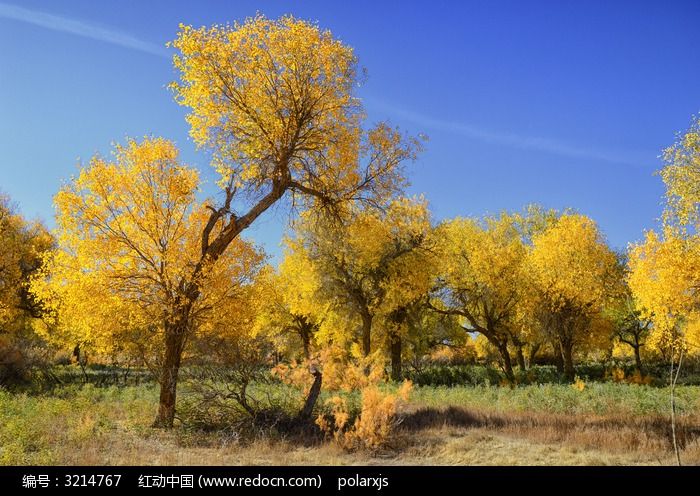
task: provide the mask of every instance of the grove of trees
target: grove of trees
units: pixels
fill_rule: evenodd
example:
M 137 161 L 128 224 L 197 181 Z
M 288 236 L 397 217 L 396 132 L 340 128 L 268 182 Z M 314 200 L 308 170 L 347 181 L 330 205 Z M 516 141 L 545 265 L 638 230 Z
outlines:
M 56 228 L 51 235 L 42 224 L 22 219 L 7 197 L 0 198 L 0 351 L 3 383 L 13 380 L 9 371 L 37 346 L 76 350 L 104 363 L 132 363 L 150 370 L 161 388 L 154 427 L 172 427 L 176 417 L 178 384 L 184 367 L 199 371 L 198 380 L 217 394 L 213 381 L 235 381 L 227 394 L 252 415 L 255 411 L 248 386 L 258 373 L 275 368 L 277 376 L 301 388 L 300 418 L 312 418 L 322 390 L 362 389 L 366 404 L 389 409 L 396 399 L 375 388 L 378 381 L 398 381 L 442 352 L 498 367 L 506 384 L 515 385 L 533 364 L 554 364 L 563 380 L 574 381 L 577 364 L 586 360 L 631 359 L 642 377 L 646 361 L 676 361 L 697 353 L 700 316 L 700 120 L 666 151 L 661 176 L 668 189 L 662 229 L 648 232 L 625 253 L 615 253 L 594 221 L 579 212 L 547 210 L 538 206 L 476 218 L 433 219 L 426 198 L 408 196 L 404 166 L 419 157 L 423 143 L 386 123 L 366 126 L 361 102 L 355 94 L 362 73 L 353 50 L 314 24 L 288 17 L 272 20 L 259 16 L 238 24 L 197 29 L 183 25 L 172 44 L 178 79 L 170 85 L 177 103 L 187 108 L 191 138 L 212 157 L 219 192 L 201 202 L 199 171 L 181 162 L 176 145 L 162 137 L 133 138 L 115 147 L 112 157 L 94 156 L 55 196 Z M 273 204 L 290 211 L 283 259 L 274 267 L 262 249 L 241 236 Z M 334 427 L 348 431 L 341 400 L 333 400 Z M 213 366 L 236 373 L 207 376 Z M 353 424 L 357 432 L 370 428 L 367 420 Z

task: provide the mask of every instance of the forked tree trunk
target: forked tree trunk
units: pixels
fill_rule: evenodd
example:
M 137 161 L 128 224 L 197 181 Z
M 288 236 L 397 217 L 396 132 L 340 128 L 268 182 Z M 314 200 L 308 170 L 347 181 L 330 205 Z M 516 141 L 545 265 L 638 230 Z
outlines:
M 402 378 L 402 341 L 400 336 L 393 332 L 390 336 L 390 344 L 391 366 L 391 376 L 393 381 L 400 381 Z
M 555 342 L 551 342 L 554 356 L 555 364 L 557 371 L 559 375 L 564 375 L 564 361 L 561 347 Z
M 487 329 L 480 328 L 479 332 L 486 337 L 489 342 L 496 348 L 501 358 L 504 373 L 508 382 L 515 384 L 515 376 L 513 370 L 511 357 L 507 347 L 508 340 L 500 337 L 494 332 Z
M 496 346 L 502 359 L 505 374 L 506 378 L 511 384 L 515 384 L 515 377 L 512 365 L 512 362 L 509 351 L 508 352 L 507 342 L 503 341 L 504 342 L 499 341 L 494 343 Z
M 172 326 L 166 326 L 165 335 L 165 351 L 163 363 L 159 378 L 160 388 L 160 393 L 158 413 L 152 425 L 154 428 L 172 428 L 175 416 L 178 377 L 182 354 L 186 328 L 182 325 L 174 325 Z

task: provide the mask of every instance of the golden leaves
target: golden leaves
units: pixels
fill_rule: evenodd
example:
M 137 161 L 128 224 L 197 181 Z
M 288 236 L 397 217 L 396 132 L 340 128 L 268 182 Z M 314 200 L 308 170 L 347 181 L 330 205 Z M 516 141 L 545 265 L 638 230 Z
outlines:
M 654 331 L 650 337 L 650 344 L 657 349 L 663 349 L 681 338 L 686 342 L 700 342 L 698 330 L 700 319 L 698 292 L 700 268 L 700 236 L 698 236 L 700 195 L 700 119 L 695 119 L 686 133 L 664 152 L 665 165 L 660 174 L 666 185 L 667 205 L 663 216 L 664 223 L 662 233 L 646 232 L 644 241 L 630 247 L 630 273 L 628 279 L 640 310 L 653 321 Z
M 274 175 L 274 163 L 291 159 L 293 169 L 302 170 L 310 163 L 322 164 L 332 173 L 354 165 L 358 143 L 355 130 L 360 112 L 359 101 L 353 96 L 356 85 L 356 60 L 352 50 L 315 25 L 287 16 L 274 21 L 259 15 L 240 24 L 195 28 L 183 25 L 172 45 L 180 51 L 173 61 L 181 76 L 180 81 L 170 84 L 178 103 L 191 109 L 188 119 L 192 137 L 198 145 L 213 148 L 221 160 L 216 166 L 225 183 L 231 176 L 251 186 Z M 334 161 L 325 165 L 325 157 Z
M 287 16 L 273 21 L 260 15 L 240 23 L 198 28 L 182 25 L 176 39 L 170 44 L 180 52 L 173 59 L 180 76 L 179 80 L 170 84 L 178 103 L 190 109 L 187 118 L 195 144 L 214 151 L 213 165 L 220 177 L 219 184 L 222 188 L 232 187 L 260 196 L 271 190 L 291 191 L 294 205 L 341 210 L 347 204 L 361 199 L 378 204 L 404 188 L 406 183 L 402 170 L 403 161 L 414 160 L 421 147 L 419 140 L 405 136 L 383 122 L 368 131 L 362 130 L 363 109 L 355 93 L 358 84 L 357 61 L 352 49 L 316 25 Z
M 52 248 L 53 239 L 43 224 L 26 220 L 16 212 L 8 197 L 0 195 L 0 329 L 13 335 L 31 328 L 32 322 L 40 310 L 27 292 L 27 285 L 30 278 L 40 266 L 43 256 Z
M 614 254 L 608 247 L 594 222 L 589 218 L 578 214 L 562 215 L 553 226 L 533 238 L 533 247 L 528 260 L 528 267 L 533 277 L 534 283 L 545 296 L 547 302 L 554 310 L 569 305 L 579 308 L 589 307 L 593 312 L 602 306 L 607 296 L 610 279 L 615 276 L 616 259 Z
M 192 325 L 204 332 L 220 329 L 223 316 L 237 315 L 227 328 L 231 333 L 241 326 L 246 315 L 252 327 L 253 316 L 237 310 L 256 308 L 249 303 L 252 281 L 264 260 L 264 255 L 243 240 L 235 240 L 217 263 L 202 266 L 195 281 L 192 276 L 201 260 L 201 234 L 209 216 L 208 210 L 195 200 L 200 181 L 197 171 L 179 163 L 177 150 L 173 143 L 161 138 L 146 138 L 141 141 L 131 140 L 115 147 L 114 157 L 111 161 L 95 156 L 73 182 L 66 185 L 55 197 L 59 238 L 57 251 L 45 259 L 42 271 L 32 280 L 32 291 L 54 315 L 58 332 L 46 337 L 66 344 L 89 343 L 96 351 L 107 352 L 129 343 L 148 348 L 163 331 L 190 285 L 196 283 L 204 287 L 191 312 Z
M 700 186 L 700 118 L 695 118 L 690 127 L 675 143 L 664 151 L 663 157 L 665 164 L 664 168 L 659 172 L 666 186 L 667 209 L 664 213 L 665 228 L 676 228 L 696 230 L 700 224 Z

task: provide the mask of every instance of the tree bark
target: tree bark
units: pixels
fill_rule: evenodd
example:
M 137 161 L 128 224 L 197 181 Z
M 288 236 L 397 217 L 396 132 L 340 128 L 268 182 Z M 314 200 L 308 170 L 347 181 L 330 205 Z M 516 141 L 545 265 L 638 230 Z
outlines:
M 502 342 L 497 342 L 495 343 L 500 354 L 502 358 L 504 368 L 504 372 L 508 381 L 512 384 L 516 383 L 515 382 L 515 376 L 513 371 L 511 358 L 507 346 L 507 340 Z
M 174 325 L 172 326 L 166 326 L 165 335 L 165 354 L 159 380 L 160 384 L 160 390 L 159 407 L 157 415 L 152 425 L 154 428 L 172 428 L 174 420 L 177 394 L 177 387 L 178 377 L 182 354 L 186 328 L 182 325 Z
M 302 322 L 300 333 L 302 341 L 304 357 L 308 360 L 310 359 L 310 348 L 311 334 L 306 324 Z
M 314 377 L 314 381 L 307 397 L 304 405 L 299 415 L 299 419 L 309 420 L 312 416 L 313 410 L 320 394 L 322 383 L 322 373 L 313 366 L 310 368 L 310 372 Z
M 518 366 L 521 371 L 525 371 L 527 367 L 523 351 L 523 347 L 522 343 L 518 343 L 516 346 L 516 355 Z
M 552 342 L 552 348 L 554 356 L 555 364 L 557 371 L 559 375 L 564 375 L 564 361 L 562 352 L 561 347 L 556 344 L 556 342 Z
M 561 352 L 563 360 L 563 370 L 564 376 L 567 381 L 573 381 L 575 377 L 575 371 L 573 361 L 573 349 L 572 343 L 567 340 L 561 342 Z
M 390 336 L 391 371 L 392 380 L 397 381 L 402 381 L 402 338 L 397 334 L 393 332 Z
M 641 376 L 642 374 L 643 376 L 643 371 L 641 358 L 640 351 L 640 346 L 638 343 L 634 348 L 635 361 L 637 370 Z
M 372 319 L 373 321 L 372 315 L 368 312 L 362 312 L 362 338 L 363 352 L 365 356 L 369 356 L 371 352 L 371 337 Z
M 531 366 L 535 361 L 536 356 L 541 346 L 539 343 L 536 343 L 531 345 L 528 356 L 528 365 Z

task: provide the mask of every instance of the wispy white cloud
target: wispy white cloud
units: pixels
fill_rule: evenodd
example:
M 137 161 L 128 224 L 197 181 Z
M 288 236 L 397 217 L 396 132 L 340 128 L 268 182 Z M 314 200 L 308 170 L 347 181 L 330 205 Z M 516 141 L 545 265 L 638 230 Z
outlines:
M 128 33 L 112 29 L 90 22 L 57 15 L 38 10 L 29 9 L 15 5 L 0 2 L 0 18 L 22 22 L 52 30 L 84 37 L 163 57 L 170 57 L 165 47 L 138 38 Z
M 461 135 L 467 138 L 490 144 L 504 146 L 521 149 L 539 151 L 574 158 L 583 158 L 611 163 L 640 166 L 649 159 L 648 154 L 643 154 L 637 151 L 603 150 L 592 147 L 583 147 L 548 138 L 531 136 L 508 132 L 496 132 L 468 123 L 437 118 L 412 111 L 373 98 L 369 98 L 365 100 L 372 106 L 382 111 L 424 127 Z

